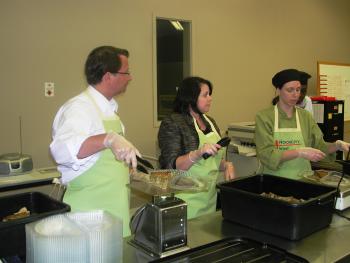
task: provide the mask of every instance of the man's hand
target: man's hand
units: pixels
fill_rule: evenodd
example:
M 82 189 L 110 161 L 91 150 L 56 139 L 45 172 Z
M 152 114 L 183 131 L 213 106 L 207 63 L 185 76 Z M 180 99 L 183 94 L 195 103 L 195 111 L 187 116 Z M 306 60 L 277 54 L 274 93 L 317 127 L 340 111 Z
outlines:
M 114 155 L 117 160 L 123 161 L 129 165 L 131 164 L 134 169 L 136 169 L 137 164 L 136 155 L 140 157 L 141 157 L 140 153 L 139 152 L 133 144 L 127 140 L 122 136 L 114 132 L 109 132 L 104 139 L 103 143 L 106 147 L 111 149 Z

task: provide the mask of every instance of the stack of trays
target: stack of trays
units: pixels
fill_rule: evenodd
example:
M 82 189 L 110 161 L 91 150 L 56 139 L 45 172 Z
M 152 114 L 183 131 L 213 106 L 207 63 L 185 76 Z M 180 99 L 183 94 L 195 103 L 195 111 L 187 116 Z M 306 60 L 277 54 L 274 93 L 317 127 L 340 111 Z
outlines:
M 123 245 L 122 228 L 122 221 L 106 212 L 99 210 L 98 211 L 69 213 L 48 217 L 42 220 L 26 225 L 27 258 L 27 262 L 32 263 L 50 262 L 54 263 L 59 262 L 91 263 L 118 262 L 122 262 L 122 249 Z

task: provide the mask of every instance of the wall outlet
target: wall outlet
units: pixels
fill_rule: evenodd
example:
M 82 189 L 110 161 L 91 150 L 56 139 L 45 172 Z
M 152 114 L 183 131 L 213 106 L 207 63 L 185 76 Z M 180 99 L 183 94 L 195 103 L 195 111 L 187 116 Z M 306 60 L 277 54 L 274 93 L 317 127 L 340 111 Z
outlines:
M 52 82 L 46 82 L 45 81 L 44 86 L 45 97 L 53 97 L 54 95 L 54 83 Z

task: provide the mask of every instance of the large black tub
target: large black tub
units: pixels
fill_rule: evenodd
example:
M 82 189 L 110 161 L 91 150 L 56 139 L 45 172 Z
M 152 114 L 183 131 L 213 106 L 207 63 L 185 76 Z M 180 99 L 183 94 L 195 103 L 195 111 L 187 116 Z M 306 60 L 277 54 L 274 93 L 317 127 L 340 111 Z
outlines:
M 336 193 L 336 189 L 332 187 L 298 181 L 270 175 L 255 175 L 236 179 L 232 181 L 218 184 L 220 191 L 222 214 L 224 219 L 237 223 L 268 233 L 292 240 L 299 240 L 329 225 L 332 219 L 334 200 Z M 282 200 L 261 196 L 263 192 L 268 193 L 270 192 L 280 196 L 292 196 L 298 199 L 305 199 L 301 203 L 293 204 Z
M 24 256 L 26 252 L 26 247 L 25 224 L 29 223 L 48 216 L 70 211 L 70 206 L 39 192 L 28 192 L 19 194 L 6 196 L 0 198 L 0 258 L 18 255 L 19 256 Z M 1 222 L 3 218 L 18 211 L 21 207 L 25 207 L 30 211 L 30 215 L 26 217 L 5 222 Z

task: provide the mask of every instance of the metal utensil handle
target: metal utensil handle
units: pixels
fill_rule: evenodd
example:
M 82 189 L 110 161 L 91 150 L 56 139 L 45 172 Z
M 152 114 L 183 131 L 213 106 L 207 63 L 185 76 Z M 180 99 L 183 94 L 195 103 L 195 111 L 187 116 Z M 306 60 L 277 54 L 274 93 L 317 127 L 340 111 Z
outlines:
M 148 161 L 144 159 L 140 158 L 142 157 L 136 156 L 137 161 L 144 165 L 145 166 L 150 169 L 154 169 L 153 165 Z
M 225 137 L 221 139 L 216 143 L 218 144 L 222 147 L 226 147 L 230 142 L 232 140 L 228 137 Z M 212 154 L 205 153 L 201 156 L 205 159 L 209 158 L 211 155 Z

